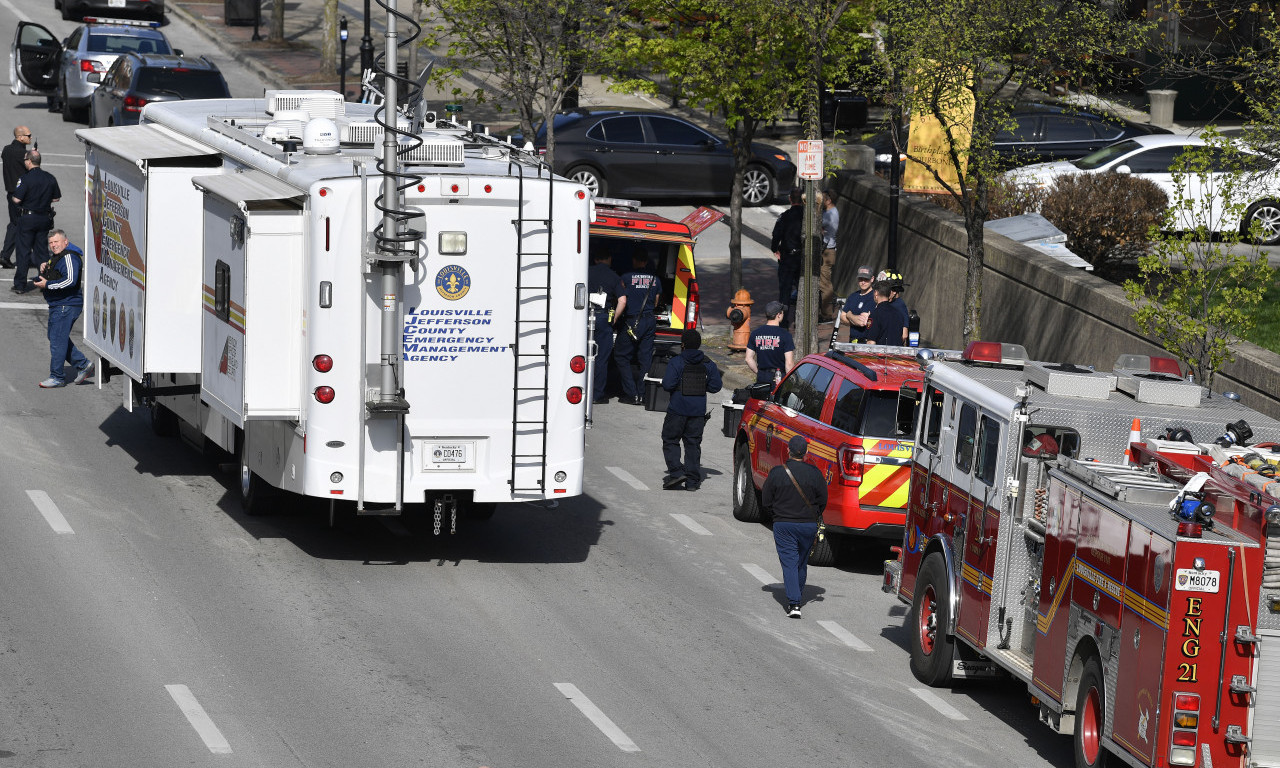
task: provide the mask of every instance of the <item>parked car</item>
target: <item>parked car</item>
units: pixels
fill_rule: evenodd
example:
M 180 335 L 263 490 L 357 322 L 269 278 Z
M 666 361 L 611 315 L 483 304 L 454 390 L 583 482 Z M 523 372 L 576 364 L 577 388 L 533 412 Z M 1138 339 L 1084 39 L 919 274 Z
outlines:
M 587 186 L 597 197 L 662 198 L 728 197 L 730 193 L 734 164 L 728 143 L 684 119 L 656 112 L 586 109 L 562 112 L 554 117 L 555 140 L 554 171 Z M 754 141 L 743 185 L 744 200 L 749 206 L 774 203 L 780 190 L 790 190 L 797 171 L 787 152 Z M 544 122 L 534 139 L 535 147 L 546 150 L 546 126 Z
M 192 58 L 174 55 L 128 53 L 118 57 L 104 77 L 92 72 L 89 76 L 91 81 L 100 80 L 102 85 L 92 95 L 89 118 L 91 127 L 138 124 L 142 108 L 150 102 L 190 99 L 230 98 L 229 88 L 216 65 L 204 57 Z
M 1018 107 L 1010 116 L 1014 125 L 994 136 L 993 148 L 1002 157 L 1002 166 L 1010 168 L 1037 162 L 1078 159 L 1109 144 L 1131 137 L 1170 133 L 1166 129 L 1135 123 L 1102 112 L 1084 111 L 1052 104 L 1030 103 Z M 891 132 L 886 130 L 863 142 L 874 149 L 876 171 L 887 171 L 895 150 Z M 906 149 L 908 127 L 904 125 L 897 146 Z
M 61 11 L 63 20 L 80 20 L 88 14 L 135 15 L 159 22 L 163 19 L 165 8 L 164 0 L 54 0 L 54 8 Z
M 15 73 L 24 93 L 52 97 L 54 106 L 61 109 L 63 120 L 86 120 L 91 97 L 98 84 L 88 78 L 93 73 L 104 74 L 118 56 L 127 52 L 173 54 L 181 55 L 182 51 L 173 49 L 165 35 L 156 28 L 154 23 L 108 20 L 88 22 L 78 26 L 61 44 L 47 27 L 30 22 L 19 21 L 11 51 L 11 70 Z
M 919 396 L 907 394 L 921 391 L 922 375 L 913 348 L 844 345 L 848 350 L 804 357 L 765 399 L 751 398 L 744 408 L 735 441 L 732 510 L 736 519 L 751 523 L 765 519 L 758 492 L 770 470 L 785 461 L 789 438 L 802 434 L 811 444 L 805 460 L 817 466 L 829 480 L 829 499 L 823 517 L 828 533 L 825 541 L 816 543 L 809 560 L 816 565 L 829 565 L 836 559 L 842 545 L 852 537 L 902 541 Z
M 1260 243 L 1266 245 L 1280 244 L 1280 178 L 1274 160 L 1251 152 L 1239 145 L 1210 149 L 1210 170 L 1205 180 L 1193 175 L 1187 176 L 1181 195 L 1184 200 L 1195 201 L 1196 205 L 1179 207 L 1179 219 L 1175 224 L 1178 229 L 1193 230 L 1200 219 L 1216 225 L 1216 230 L 1239 227 L 1242 232 L 1248 232 L 1251 222 L 1257 221 L 1261 228 Z M 1150 180 L 1163 190 L 1173 204 L 1178 193 L 1173 166 L 1178 157 L 1189 149 L 1207 146 L 1201 137 L 1176 135 L 1151 135 L 1136 137 L 1113 144 L 1077 160 L 1035 164 L 1010 171 L 1006 177 L 1017 183 L 1049 187 L 1059 176 L 1077 173 L 1122 173 Z M 1222 188 L 1221 175 L 1237 172 L 1244 167 L 1252 170 L 1241 179 L 1241 189 L 1250 203 L 1242 219 L 1229 219 L 1224 216 L 1223 201 L 1217 190 Z

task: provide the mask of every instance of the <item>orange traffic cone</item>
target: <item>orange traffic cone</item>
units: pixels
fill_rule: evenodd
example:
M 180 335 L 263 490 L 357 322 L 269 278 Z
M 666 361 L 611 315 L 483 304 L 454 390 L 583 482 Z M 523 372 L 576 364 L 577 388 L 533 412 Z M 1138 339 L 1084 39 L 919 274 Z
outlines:
M 1131 444 L 1137 442 L 1141 442 L 1140 425 L 1140 419 L 1134 418 L 1132 423 L 1130 435 L 1124 451 L 1124 463 L 1129 464 L 1135 464 L 1131 449 Z

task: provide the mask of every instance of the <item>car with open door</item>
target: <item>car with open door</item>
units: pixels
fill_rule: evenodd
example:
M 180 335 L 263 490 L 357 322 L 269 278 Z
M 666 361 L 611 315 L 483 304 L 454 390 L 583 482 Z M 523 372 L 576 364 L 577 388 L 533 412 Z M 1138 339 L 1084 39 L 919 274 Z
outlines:
M 11 94 L 19 96 L 43 96 L 47 98 L 49 105 L 53 106 L 62 47 L 57 38 L 45 26 L 25 21 L 19 21 L 15 29 L 9 60 L 9 87 Z

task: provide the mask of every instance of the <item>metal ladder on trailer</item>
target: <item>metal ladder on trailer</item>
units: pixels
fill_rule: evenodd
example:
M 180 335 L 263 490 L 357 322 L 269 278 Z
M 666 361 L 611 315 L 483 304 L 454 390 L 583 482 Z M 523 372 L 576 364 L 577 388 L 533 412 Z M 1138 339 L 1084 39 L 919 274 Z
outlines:
M 526 164 L 514 161 L 508 167 L 518 172 L 518 217 L 512 221 L 516 231 L 516 265 L 513 415 L 510 486 L 513 495 L 529 494 L 541 497 L 546 491 L 547 420 L 549 407 L 550 359 L 551 265 L 554 176 L 549 173 L 544 216 L 536 208 L 542 204 L 526 198 Z M 538 166 L 537 179 L 542 180 L 542 166 Z

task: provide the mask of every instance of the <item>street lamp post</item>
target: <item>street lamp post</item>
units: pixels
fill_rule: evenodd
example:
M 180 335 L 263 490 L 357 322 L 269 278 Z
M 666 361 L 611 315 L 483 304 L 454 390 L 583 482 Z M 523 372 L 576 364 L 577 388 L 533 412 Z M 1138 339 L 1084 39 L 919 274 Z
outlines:
M 374 48 L 370 30 L 370 21 L 371 15 L 370 0 L 364 0 L 364 32 L 360 42 L 361 80 L 363 85 L 368 73 L 374 67 Z
M 345 16 L 340 18 L 339 27 L 340 53 L 340 59 L 338 67 L 338 72 L 340 79 L 340 92 L 344 101 L 347 97 L 345 86 L 347 65 L 346 52 L 348 37 L 348 22 Z

